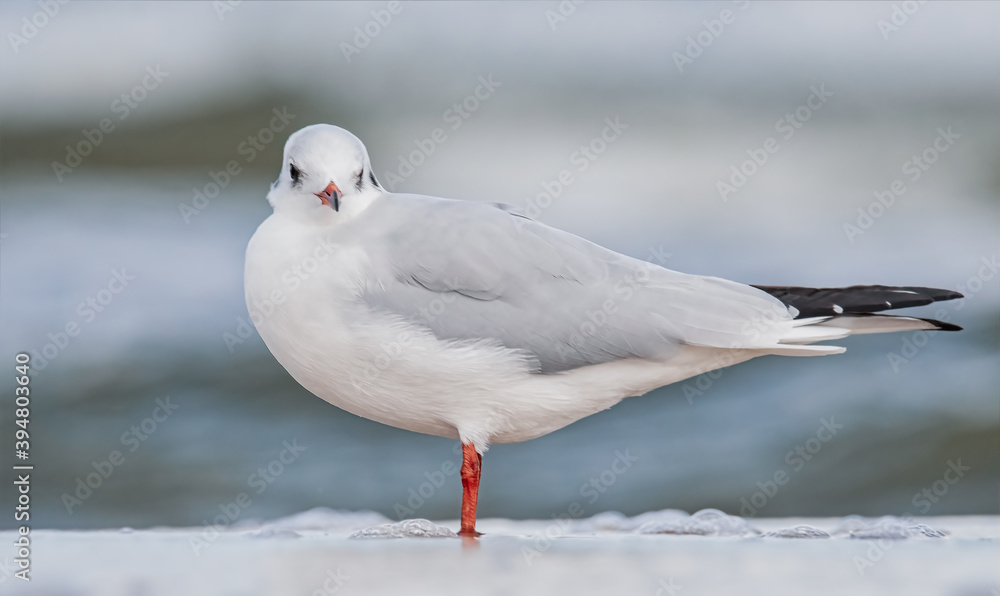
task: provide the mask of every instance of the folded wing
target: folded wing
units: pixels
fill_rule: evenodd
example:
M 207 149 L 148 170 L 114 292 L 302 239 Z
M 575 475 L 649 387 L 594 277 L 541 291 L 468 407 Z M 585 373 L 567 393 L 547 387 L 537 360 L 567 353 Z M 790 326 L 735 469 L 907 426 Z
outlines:
M 438 338 L 448 340 L 487 340 L 527 353 L 537 364 L 538 372 L 549 373 L 626 358 L 667 359 L 683 344 L 731 348 L 774 347 L 791 328 L 794 313 L 773 297 L 756 288 L 716 278 L 679 273 L 617 253 L 496 206 L 412 195 L 385 195 L 375 201 L 351 226 L 370 254 L 370 274 L 362 293 L 368 306 L 429 328 Z

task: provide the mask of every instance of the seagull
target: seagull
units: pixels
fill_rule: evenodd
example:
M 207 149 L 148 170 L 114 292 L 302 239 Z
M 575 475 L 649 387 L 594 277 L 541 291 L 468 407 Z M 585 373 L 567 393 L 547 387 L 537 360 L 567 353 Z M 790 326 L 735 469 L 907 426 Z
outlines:
M 872 285 L 832 288 L 753 286 L 719 278 L 681 273 L 615 252 L 529 218 L 511 206 L 388 192 L 377 182 L 365 145 L 347 129 L 319 123 L 293 133 L 285 145 L 281 173 L 266 196 L 274 211 L 258 228 L 247 246 L 244 277 L 246 303 L 257 331 L 276 360 L 308 391 L 345 411 L 394 427 L 458 440 L 462 443 L 460 536 L 474 536 L 482 457 L 491 444 L 526 441 L 550 433 L 635 395 L 760 356 L 815 356 L 842 353 L 843 347 L 813 344 L 857 334 L 920 330 L 960 330 L 956 325 L 933 320 L 877 313 L 963 297 L 959 293 L 935 288 Z

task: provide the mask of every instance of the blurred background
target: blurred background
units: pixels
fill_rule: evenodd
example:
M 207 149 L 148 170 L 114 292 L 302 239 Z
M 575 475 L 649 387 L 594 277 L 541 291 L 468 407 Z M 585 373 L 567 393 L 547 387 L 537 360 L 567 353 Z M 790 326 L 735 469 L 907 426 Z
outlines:
M 998 363 L 998 5 L 994 3 L 383 3 L 2 3 L 0 25 L 6 44 L 0 60 L 0 356 L 2 453 L 4 502 L 12 503 L 14 354 L 32 353 L 31 461 L 34 465 L 33 527 L 80 528 L 203 524 L 244 491 L 253 498 L 241 519 L 268 519 L 316 507 L 375 510 L 389 517 L 456 518 L 460 499 L 455 442 L 389 428 L 336 409 L 303 390 L 277 364 L 248 323 L 242 288 L 243 252 L 257 225 L 271 212 L 264 196 L 280 168 L 283 142 L 292 131 L 318 121 L 344 126 L 366 141 L 377 176 L 392 190 L 513 204 L 546 222 L 627 254 L 676 269 L 752 283 L 827 286 L 873 283 L 934 286 L 961 290 L 968 298 L 916 311 L 964 326 L 963 333 L 877 335 L 845 340 L 847 354 L 830 358 L 765 358 L 655 391 L 532 442 L 493 446 L 485 460 L 480 517 L 547 518 L 580 501 L 586 514 L 714 507 L 748 516 L 998 513 L 1000 374 Z M 580 492 L 626 452 L 636 461 L 599 492 Z M 306 448 L 292 458 L 284 443 Z

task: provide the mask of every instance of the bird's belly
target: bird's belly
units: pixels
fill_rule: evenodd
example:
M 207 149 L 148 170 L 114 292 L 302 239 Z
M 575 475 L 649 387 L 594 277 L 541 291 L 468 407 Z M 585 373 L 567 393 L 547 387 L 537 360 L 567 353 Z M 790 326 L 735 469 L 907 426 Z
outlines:
M 610 405 L 573 400 L 564 386 L 542 387 L 532 380 L 545 376 L 530 373 L 530 362 L 523 355 L 498 345 L 470 342 L 466 344 L 440 341 L 424 328 L 390 315 L 371 312 L 357 304 L 334 304 L 328 293 L 325 302 L 315 302 L 302 292 L 275 304 L 271 315 L 253 320 L 265 344 L 281 365 L 302 386 L 325 401 L 358 416 L 406 430 L 485 444 L 495 441 L 517 441 L 540 436 Z M 247 285 L 248 303 L 263 295 Z
M 370 312 L 356 298 L 356 284 L 352 282 L 350 272 L 357 258 L 350 255 L 337 255 L 324 264 L 323 270 L 311 276 L 301 272 L 292 274 L 286 258 L 269 268 L 268 259 L 252 260 L 248 253 L 245 287 L 247 306 L 256 329 L 274 357 L 299 384 L 325 401 L 356 415 L 403 429 L 443 436 L 458 437 L 454 425 L 440 418 L 441 405 L 426 396 L 414 397 L 411 383 L 406 382 L 400 370 L 409 347 L 408 334 L 402 329 L 393 329 L 390 322 Z
M 367 307 L 359 291 L 364 268 L 364 256 L 340 250 L 312 274 L 287 274 L 301 259 L 255 251 L 252 243 L 247 255 L 246 298 L 253 322 L 271 353 L 296 381 L 318 397 L 353 414 L 402 429 L 470 441 L 482 447 L 492 442 L 517 442 L 541 436 L 608 407 L 630 395 L 636 395 L 692 374 L 690 370 L 647 361 L 620 361 L 549 375 L 534 374 L 529 355 L 490 341 L 455 342 L 438 340 L 424 325 Z

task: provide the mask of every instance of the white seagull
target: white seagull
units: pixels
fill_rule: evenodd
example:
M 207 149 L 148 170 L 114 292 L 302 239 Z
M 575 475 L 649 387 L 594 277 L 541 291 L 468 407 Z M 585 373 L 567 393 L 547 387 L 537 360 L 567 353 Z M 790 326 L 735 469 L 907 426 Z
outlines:
M 959 330 L 953 325 L 932 320 L 871 313 L 962 297 L 957 292 L 919 287 L 856 286 L 848 288 L 757 287 L 713 277 L 684 274 L 626 256 L 528 218 L 507 206 L 388 192 L 377 183 L 364 143 L 345 129 L 318 123 L 295 132 L 286 142 L 281 172 L 267 196 L 274 212 L 256 230 L 246 251 L 245 298 L 255 326 L 271 353 L 296 381 L 318 397 L 353 414 L 399 428 L 460 440 L 463 445 L 461 535 L 473 537 L 482 455 L 490 444 L 525 441 L 554 431 L 633 396 L 709 371 L 765 355 L 808 356 L 842 353 L 843 347 L 810 345 L 855 334 L 928 329 Z

